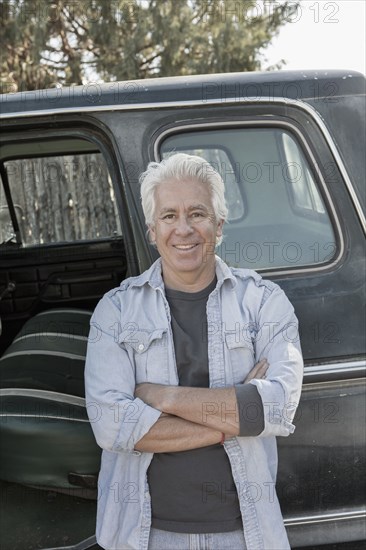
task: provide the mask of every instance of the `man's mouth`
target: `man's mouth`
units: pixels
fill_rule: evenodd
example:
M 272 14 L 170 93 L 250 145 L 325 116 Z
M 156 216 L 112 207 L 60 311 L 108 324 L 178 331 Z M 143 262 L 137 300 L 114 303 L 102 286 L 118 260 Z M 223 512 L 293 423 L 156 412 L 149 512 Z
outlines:
M 172 245 L 175 246 L 173 247 L 179 250 L 186 251 L 191 250 L 197 246 L 199 245 L 196 243 L 192 244 Z

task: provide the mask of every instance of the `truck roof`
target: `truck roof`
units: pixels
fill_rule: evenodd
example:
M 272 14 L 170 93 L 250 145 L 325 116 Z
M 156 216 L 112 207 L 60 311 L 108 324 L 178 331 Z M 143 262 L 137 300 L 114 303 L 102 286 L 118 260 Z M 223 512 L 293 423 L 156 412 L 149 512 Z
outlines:
M 234 101 L 239 103 L 248 100 L 282 98 L 307 101 L 316 98 L 329 97 L 331 88 L 331 97 L 365 94 L 365 76 L 360 72 L 343 70 L 307 71 L 279 71 L 228 73 L 205 75 L 183 76 L 104 83 L 90 83 L 78 86 L 58 87 L 40 90 L 2 94 L 0 98 L 0 115 L 5 118 L 12 118 L 20 113 L 35 114 L 46 111 L 58 112 L 62 110 L 92 110 L 129 107 L 133 108 L 193 102 L 207 104 L 214 102 Z

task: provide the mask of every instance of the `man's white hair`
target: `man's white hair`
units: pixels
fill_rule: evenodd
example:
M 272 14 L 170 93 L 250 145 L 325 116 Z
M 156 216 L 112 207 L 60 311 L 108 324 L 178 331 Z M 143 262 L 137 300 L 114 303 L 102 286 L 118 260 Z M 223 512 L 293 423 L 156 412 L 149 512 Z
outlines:
M 196 181 L 209 186 L 213 209 L 216 221 L 222 220 L 226 221 L 228 214 L 228 210 L 225 199 L 225 186 L 222 178 L 218 172 L 202 157 L 180 153 L 176 153 L 171 155 L 160 162 L 150 162 L 146 171 L 142 173 L 140 177 L 142 206 L 146 223 L 148 227 L 154 226 L 155 220 L 155 189 L 160 184 L 171 180 L 181 182 L 183 186 L 185 181 Z M 219 238 L 217 244 L 220 244 L 221 240 Z

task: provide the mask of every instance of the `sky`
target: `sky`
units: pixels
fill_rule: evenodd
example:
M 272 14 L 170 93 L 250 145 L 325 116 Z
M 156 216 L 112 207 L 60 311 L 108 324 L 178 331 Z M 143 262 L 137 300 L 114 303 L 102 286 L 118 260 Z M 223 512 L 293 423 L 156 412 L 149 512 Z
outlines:
M 366 74 L 366 0 L 338 0 L 334 1 L 324 0 L 302 0 L 299 8 L 295 14 L 288 17 L 288 21 L 280 31 L 279 36 L 272 41 L 272 45 L 267 48 L 264 55 L 267 61 L 263 64 L 264 68 L 275 64 L 284 58 L 287 62 L 283 69 L 339 69 L 356 70 Z

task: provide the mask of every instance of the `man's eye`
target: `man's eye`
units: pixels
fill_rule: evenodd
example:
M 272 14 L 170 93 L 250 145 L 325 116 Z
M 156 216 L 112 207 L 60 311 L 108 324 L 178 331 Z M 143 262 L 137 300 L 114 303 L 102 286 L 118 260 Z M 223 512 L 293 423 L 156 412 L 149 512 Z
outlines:
M 163 216 L 162 219 L 165 220 L 173 220 L 174 218 L 174 214 L 167 214 Z

